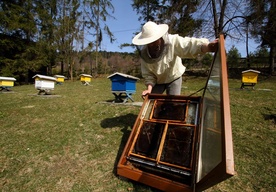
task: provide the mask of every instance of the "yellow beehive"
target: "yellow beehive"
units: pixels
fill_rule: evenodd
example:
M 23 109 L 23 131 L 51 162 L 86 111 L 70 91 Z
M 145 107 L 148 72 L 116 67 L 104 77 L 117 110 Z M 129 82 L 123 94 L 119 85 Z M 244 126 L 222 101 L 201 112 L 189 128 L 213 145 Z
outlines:
M 81 74 L 80 77 L 80 81 L 85 85 L 89 85 L 91 81 L 92 77 L 91 75 L 85 74 Z
M 65 76 L 59 75 L 54 75 L 54 76 L 56 79 L 57 84 L 60 84 L 64 82 L 65 80 Z
M 260 72 L 255 70 L 249 69 L 251 70 L 242 71 L 242 84 L 241 88 L 244 88 L 244 86 L 253 86 L 254 88 L 255 84 L 257 84 L 258 75 Z
M 0 77 L 0 90 L 6 89 L 7 90 L 12 87 L 14 86 L 14 81 L 16 81 L 16 79 L 12 77 Z

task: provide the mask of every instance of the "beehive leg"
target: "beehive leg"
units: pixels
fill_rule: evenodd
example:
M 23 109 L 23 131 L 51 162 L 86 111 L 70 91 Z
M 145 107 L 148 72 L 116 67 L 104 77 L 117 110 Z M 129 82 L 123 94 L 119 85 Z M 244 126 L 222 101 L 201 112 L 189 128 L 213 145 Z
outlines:
M 40 95 L 45 92 L 45 90 L 39 89 L 38 95 Z
M 243 82 L 240 88 L 240 89 L 244 89 L 244 84 Z
M 50 93 L 51 95 L 50 90 L 46 89 L 45 91 L 45 95 L 50 95 Z
M 126 93 L 127 96 L 126 99 L 130 99 L 133 103 L 134 101 L 131 96 L 133 94 L 129 93 Z
M 7 87 L 3 86 L 5 87 L 0 87 L 0 91 L 8 91 L 6 92 L 12 91 L 8 88 L 10 87 Z
M 122 98 L 122 93 L 119 93 L 118 95 L 115 93 L 112 94 L 115 96 L 115 100 L 112 102 L 123 102 L 124 100 Z

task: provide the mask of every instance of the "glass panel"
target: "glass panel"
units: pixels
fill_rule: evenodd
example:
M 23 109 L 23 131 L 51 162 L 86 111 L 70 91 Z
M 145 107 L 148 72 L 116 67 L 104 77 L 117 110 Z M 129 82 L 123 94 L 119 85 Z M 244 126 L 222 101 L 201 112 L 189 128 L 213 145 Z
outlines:
M 164 123 L 150 122 L 145 121 L 142 126 L 136 143 L 134 149 L 134 153 L 155 159 L 156 157 L 160 142 L 163 132 L 165 125 Z
M 125 169 L 134 170 L 138 174 L 140 171 L 154 175 L 167 180 L 165 184 L 180 186 L 184 189 L 193 185 L 194 178 L 193 173 L 195 165 L 195 158 L 197 138 L 197 133 L 199 121 L 199 116 L 201 97 L 191 97 L 158 95 L 148 95 L 145 100 L 139 116 L 134 128 L 135 132 L 132 136 L 132 138 L 128 144 L 128 148 L 127 155 L 122 155 L 127 160 L 124 162 Z M 151 178 L 143 174 L 139 178 L 147 179 L 147 184 Z M 127 177 L 129 175 L 123 175 Z M 154 182 L 154 176 L 152 182 Z
M 153 119 L 157 119 L 172 120 L 176 120 L 183 121 L 185 120 L 186 106 L 187 104 L 184 102 L 183 101 L 179 102 L 173 101 L 157 100 L 155 108 L 153 114 Z
M 220 71 L 221 71 L 220 67 L 221 65 L 220 60 L 220 56 L 216 54 L 212 70 L 209 78 L 207 82 L 207 86 L 204 94 L 203 103 L 202 114 L 201 133 L 198 169 L 197 182 L 201 180 L 205 176 L 213 169 L 222 161 L 222 152 L 221 148 L 222 142 L 221 133 L 222 129 L 221 125 L 221 86 L 220 75 L 221 77 Z
M 165 142 L 161 158 L 160 160 L 164 162 L 168 162 L 168 163 L 186 167 L 190 168 L 191 166 L 192 152 L 194 151 L 192 150 L 194 139 L 194 127 L 190 127 L 182 125 L 178 125 L 171 124 L 168 128 L 168 133 L 167 133 Z

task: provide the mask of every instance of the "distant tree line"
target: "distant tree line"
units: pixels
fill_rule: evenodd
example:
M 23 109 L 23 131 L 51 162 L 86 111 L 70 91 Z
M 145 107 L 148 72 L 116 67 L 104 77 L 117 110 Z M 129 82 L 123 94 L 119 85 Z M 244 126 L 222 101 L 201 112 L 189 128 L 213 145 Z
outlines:
M 139 75 L 139 61 L 137 53 L 130 54 L 126 53 L 116 53 L 104 52 L 100 50 L 103 33 L 107 34 L 111 44 L 116 38 L 106 24 L 107 18 L 113 18 L 114 8 L 110 0 L 1 0 L 0 5 L 0 76 L 12 76 L 23 81 L 28 82 L 34 73 L 39 73 L 47 75 L 60 74 L 72 79 L 82 73 L 87 73 L 96 76 L 103 74 L 107 74 L 117 71 Z M 210 0 L 206 1 L 200 0 L 184 0 L 180 1 L 170 0 L 133 0 L 132 5 L 135 11 L 139 14 L 141 23 L 151 20 L 160 23 L 167 23 L 170 27 L 170 33 L 177 33 L 183 36 L 204 36 L 210 39 L 216 38 L 220 33 L 224 33 L 227 37 L 239 41 L 243 39 L 247 43 L 248 38 L 254 38 L 261 48 L 266 48 L 268 52 L 269 74 L 274 72 L 276 17 L 275 0 Z M 196 60 L 182 60 L 186 66 L 207 66 L 212 57 L 208 54 Z M 245 64 L 248 68 L 255 64 L 253 58 L 248 51 Z M 87 35 L 94 38 L 85 44 Z M 122 47 L 134 45 L 122 44 Z
M 261 47 L 253 52 L 249 53 L 249 57 L 250 63 L 248 63 L 248 58 L 246 57 L 241 57 L 241 55 L 238 50 L 235 46 L 232 46 L 230 50 L 228 51 L 227 56 L 227 61 L 229 76 L 232 77 L 239 77 L 241 76 L 241 72 L 247 69 L 254 69 L 260 71 L 263 75 L 267 75 L 268 77 L 271 73 L 270 71 L 269 60 L 269 52 L 266 48 L 262 47 Z
M 114 10 L 113 6 L 109 0 L 20 0 L 2 0 L 0 4 L 0 46 L 1 50 L 0 55 L 0 75 L 7 76 L 13 76 L 19 79 L 29 80 L 32 73 L 39 72 L 43 74 L 52 75 L 52 68 L 59 64 L 60 68 L 60 74 L 73 78 L 76 63 L 82 63 L 84 58 L 88 56 L 92 60 L 96 60 L 96 67 L 93 68 L 97 71 L 98 49 L 102 40 L 102 33 L 105 32 L 109 37 L 111 42 L 115 39 L 105 22 L 107 17 L 111 17 Z M 86 45 L 84 42 L 86 33 L 95 38 Z M 92 73 L 92 67 L 91 65 L 89 73 Z

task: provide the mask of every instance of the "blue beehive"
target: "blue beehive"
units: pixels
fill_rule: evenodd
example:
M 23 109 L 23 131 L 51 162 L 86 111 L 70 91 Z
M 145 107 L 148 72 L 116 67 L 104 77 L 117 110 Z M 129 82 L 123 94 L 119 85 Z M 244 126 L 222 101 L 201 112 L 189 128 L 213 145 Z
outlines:
M 125 102 L 129 99 L 132 101 L 134 101 L 131 96 L 132 94 L 136 92 L 136 81 L 140 79 L 139 78 L 129 75 L 117 72 L 107 77 L 108 78 L 112 81 L 112 85 L 111 90 L 112 93 L 115 97 L 115 101 L 124 102 Z
M 135 92 L 136 90 L 136 81 L 140 79 L 139 78 L 129 75 L 117 72 L 107 77 L 108 78 L 112 81 L 112 91 L 118 91 Z

